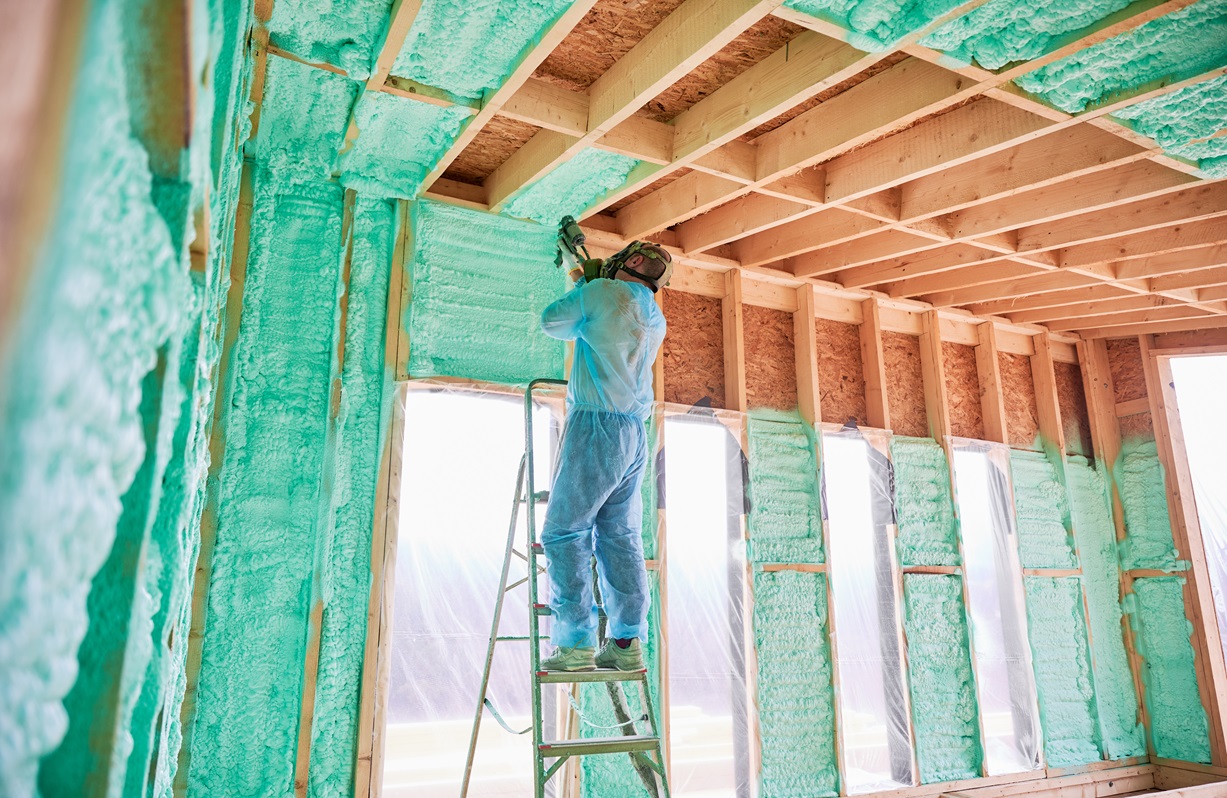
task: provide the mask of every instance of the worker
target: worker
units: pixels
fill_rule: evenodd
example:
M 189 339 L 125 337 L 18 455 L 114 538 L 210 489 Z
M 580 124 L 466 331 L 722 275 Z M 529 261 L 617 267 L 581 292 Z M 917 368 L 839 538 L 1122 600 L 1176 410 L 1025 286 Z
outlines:
M 670 279 L 672 268 L 669 252 L 654 243 L 635 242 L 593 270 L 586 279 L 581 268 L 570 271 L 577 287 L 544 310 L 540 326 L 549 337 L 576 341 L 567 397 L 567 421 L 541 536 L 550 576 L 553 654 L 542 661 L 543 669 L 557 671 L 589 671 L 599 667 L 627 671 L 644 669 L 640 640 L 645 636 L 649 597 L 641 534 L 642 514 L 641 484 L 648 456 L 645 423 L 653 409 L 652 367 L 667 326 L 653 294 Z M 595 553 L 602 601 L 608 622 L 604 647 L 595 655 L 598 619 L 593 597 L 591 561 Z

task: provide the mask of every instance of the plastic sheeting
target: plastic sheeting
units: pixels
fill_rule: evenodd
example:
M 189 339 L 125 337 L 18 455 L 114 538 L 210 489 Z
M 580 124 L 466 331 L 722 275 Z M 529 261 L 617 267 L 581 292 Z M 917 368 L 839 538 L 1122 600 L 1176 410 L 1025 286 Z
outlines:
M 899 609 L 901 605 L 899 571 L 895 556 L 891 472 L 888 458 L 889 434 L 875 431 L 823 429 L 822 440 L 825 509 L 829 525 L 829 555 L 832 613 L 835 635 L 835 663 L 840 714 L 840 735 L 845 787 L 852 794 L 892 789 L 916 784 Z
M 746 668 L 745 605 L 746 556 L 743 527 L 744 512 L 739 417 L 727 426 L 710 415 L 669 415 L 664 422 L 664 477 L 667 524 L 664 540 L 668 566 L 666 596 L 668 604 L 668 676 L 670 695 L 671 794 L 678 796 L 700 795 L 706 798 L 747 798 L 751 795 L 749 718 Z
M 1010 450 L 1006 445 L 954 438 L 950 440 L 964 554 L 978 695 L 984 739 L 985 766 L 989 776 L 1041 769 L 1037 697 L 1028 641 L 1024 597 L 1010 478 Z
M 455 798 L 459 793 L 498 585 L 519 460 L 524 448 L 523 395 L 453 390 L 445 386 L 414 384 L 405 391 L 404 453 L 395 575 L 395 596 L 390 626 L 392 641 L 382 794 L 391 798 Z M 512 736 L 503 731 L 487 713 L 482 725 L 470 792 L 475 797 L 532 795 L 532 735 Z M 498 644 L 489 695 L 509 723 L 519 729 L 531 725 L 527 644 L 510 642 Z M 548 484 L 559 410 L 541 407 L 534 418 L 538 486 Z M 507 635 L 527 635 L 527 586 L 508 594 L 500 632 Z M 554 718 L 553 691 L 545 691 L 545 718 Z M 513 562 L 513 578 L 524 570 L 519 560 Z

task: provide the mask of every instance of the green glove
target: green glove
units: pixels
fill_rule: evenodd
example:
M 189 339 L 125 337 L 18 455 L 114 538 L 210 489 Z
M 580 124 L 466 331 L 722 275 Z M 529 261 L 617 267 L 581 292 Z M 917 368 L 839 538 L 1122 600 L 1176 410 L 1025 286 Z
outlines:
M 604 261 L 599 258 L 590 258 L 583 261 L 582 266 L 585 279 L 590 282 L 600 277 L 602 269 L 604 265 Z

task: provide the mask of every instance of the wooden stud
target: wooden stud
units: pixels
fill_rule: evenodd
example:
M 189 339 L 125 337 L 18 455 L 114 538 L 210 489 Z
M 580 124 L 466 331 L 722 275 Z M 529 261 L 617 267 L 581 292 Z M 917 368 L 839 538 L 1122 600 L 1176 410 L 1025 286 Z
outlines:
M 867 419 L 869 426 L 884 429 L 891 429 L 891 423 L 882 335 L 881 308 L 878 299 L 872 297 L 861 301 L 862 321 L 858 329 L 859 334 L 863 376 L 865 381 L 866 405 Z
M 990 323 L 982 323 L 977 327 L 978 343 L 975 350 L 985 439 L 999 443 L 1009 443 L 1003 392 L 1001 383 L 999 353 L 997 345 L 994 325 Z
M 936 311 L 931 310 L 924 313 L 922 317 L 922 332 L 920 336 L 920 350 L 923 380 L 930 436 L 943 445 L 950 434 L 950 426 L 947 391 L 944 371 L 943 350 L 940 329 L 940 321 Z
M 798 394 L 798 407 L 803 420 L 813 427 L 821 422 L 821 393 L 819 383 L 818 361 L 816 341 L 816 318 L 814 288 L 808 284 L 796 288 L 797 298 L 797 309 L 794 313 L 794 336 Z
M 726 405 L 729 410 L 745 411 L 747 407 L 742 299 L 742 284 L 740 272 L 735 269 L 725 274 L 725 292 L 722 302 Z
M 421 8 L 421 0 L 394 0 L 389 15 L 389 22 L 371 75 L 366 84 L 367 90 L 380 90 L 386 82 L 394 63 L 400 52 L 407 36 Z

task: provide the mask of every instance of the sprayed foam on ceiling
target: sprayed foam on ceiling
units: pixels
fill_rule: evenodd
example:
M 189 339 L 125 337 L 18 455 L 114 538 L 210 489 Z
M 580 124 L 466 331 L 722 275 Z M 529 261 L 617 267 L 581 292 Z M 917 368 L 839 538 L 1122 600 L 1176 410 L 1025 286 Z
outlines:
M 1227 76 L 1221 76 L 1135 105 L 1118 112 L 1114 117 L 1126 121 L 1136 130 L 1155 140 L 1169 154 L 1199 163 L 1201 169 L 1213 177 L 1227 177 L 1227 135 L 1221 135 L 1227 127 Z
M 341 157 L 342 182 L 346 187 L 381 197 L 415 198 L 424 178 L 456 139 L 469 116 L 467 109 L 459 107 L 441 107 L 383 93 L 367 92 L 356 103 L 354 115 L 359 134 L 351 150 Z
M 854 47 L 873 52 L 884 50 L 907 35 L 928 25 L 938 18 L 959 6 L 964 0 L 787 0 L 784 6 L 839 25 L 849 32 L 848 41 Z
M 1188 79 L 1227 64 L 1227 0 L 1203 0 L 1186 8 L 1151 21 L 1134 30 L 1080 51 L 1016 79 L 1017 85 L 1055 107 L 1070 113 L 1077 113 L 1116 94 L 1126 93 L 1156 81 L 1174 82 Z
M 255 148 L 257 160 L 279 174 L 305 180 L 329 180 L 347 127 L 349 114 L 358 90 L 358 84 L 341 76 L 285 59 L 269 56 L 267 68 L 266 87 Z
M 584 150 L 517 194 L 506 206 L 505 211 L 509 216 L 533 219 L 547 225 L 554 225 L 564 215 L 578 216 L 609 192 L 624 185 L 632 170 L 641 163 L 633 158 L 592 148 Z
M 1130 4 L 1129 0 L 996 0 L 991 1 L 948 23 L 920 41 L 922 45 L 942 51 L 948 56 L 962 63 L 976 63 L 985 69 L 998 69 L 1011 63 L 1038 58 L 1058 46 L 1062 36 L 1084 29 Z
M 269 26 L 271 44 L 310 61 L 334 65 L 343 69 L 353 78 L 363 80 L 369 77 L 379 44 L 387 28 L 392 0 L 347 0 L 343 2 L 323 0 L 276 0 Z
M 425 0 L 392 68 L 392 74 L 440 88 L 464 98 L 476 99 L 501 85 L 528 51 L 534 47 L 540 37 L 571 4 L 568 0 L 521 0 L 512 4 L 495 0 Z

